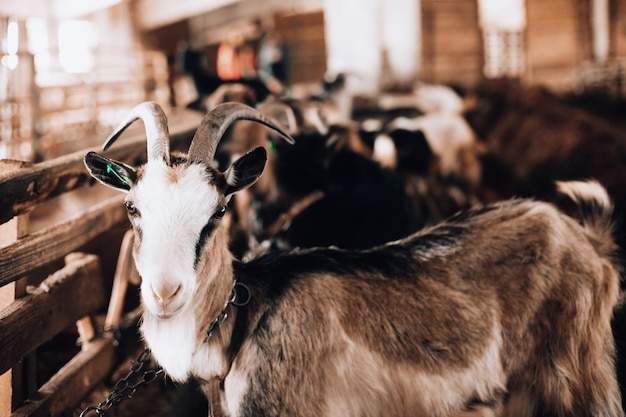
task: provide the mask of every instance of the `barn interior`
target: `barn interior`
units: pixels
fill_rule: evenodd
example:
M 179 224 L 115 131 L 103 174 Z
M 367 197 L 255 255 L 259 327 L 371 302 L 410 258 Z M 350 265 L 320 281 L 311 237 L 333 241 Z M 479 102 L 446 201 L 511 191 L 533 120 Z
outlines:
M 248 199 L 236 199 L 229 207 L 239 224 L 232 234 L 232 253 L 244 260 L 265 251 L 320 246 L 360 249 L 401 238 L 466 209 L 515 197 L 555 200 L 555 181 L 595 179 L 605 186 L 615 205 L 616 237 L 620 255 L 626 243 L 626 195 L 622 181 L 626 178 L 626 85 L 626 0 L 176 0 L 0 0 L 0 339 L 6 348 L 0 350 L 0 417 L 79 415 L 94 403 L 113 416 L 207 415 L 207 405 L 195 386 L 174 384 L 159 374 L 157 383 L 149 384 L 142 370 L 129 373 L 140 381 L 131 390 L 117 386 L 144 347 L 136 329 L 141 313 L 137 277 L 130 259 L 129 226 L 120 195 L 91 181 L 81 159 L 88 150 L 100 150 L 105 140 L 139 102 L 156 102 L 167 114 L 173 150 L 185 150 L 204 114 L 223 102 L 238 101 L 259 109 L 296 138 L 296 146 L 287 145 L 266 131 L 238 122 L 218 153 L 219 164 L 252 149 L 259 135 L 277 157 L 273 171 L 264 175 Z M 138 122 L 110 150 L 121 160 L 136 166 L 146 158 L 144 127 Z M 617 366 L 621 386 L 626 386 L 622 360 L 626 345 L 621 310 L 616 310 L 613 325 L 618 349 Z M 147 357 L 145 370 L 157 366 Z M 270 200 L 278 192 L 283 200 Z

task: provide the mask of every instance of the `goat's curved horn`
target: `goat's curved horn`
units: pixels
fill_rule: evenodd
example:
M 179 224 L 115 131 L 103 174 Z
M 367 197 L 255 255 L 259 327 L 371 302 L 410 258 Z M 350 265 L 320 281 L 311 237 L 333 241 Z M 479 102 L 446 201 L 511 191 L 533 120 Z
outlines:
M 189 163 L 200 162 L 209 165 L 213 158 L 220 141 L 222 137 L 231 126 L 236 122 L 240 120 L 248 120 L 258 122 L 274 130 L 282 136 L 288 143 L 293 144 L 294 142 L 293 138 L 275 123 L 268 118 L 256 109 L 245 104 L 234 102 L 229 102 L 220 104 L 213 108 L 203 119 L 192 140 L 189 151 Z
M 278 101 L 272 102 L 265 104 L 261 104 L 258 109 L 265 114 L 271 117 L 277 118 L 276 114 L 283 114 L 286 119 L 288 132 L 291 134 L 295 134 L 298 130 L 298 122 L 293 107 L 286 103 Z
M 143 102 L 133 108 L 128 116 L 115 130 L 104 143 L 103 148 L 105 150 L 112 145 L 125 129 L 138 119 L 141 119 L 144 123 L 147 142 L 147 157 L 148 161 L 152 159 L 162 159 L 169 165 L 170 161 L 169 150 L 169 143 L 170 139 L 166 116 L 161 106 L 154 102 Z

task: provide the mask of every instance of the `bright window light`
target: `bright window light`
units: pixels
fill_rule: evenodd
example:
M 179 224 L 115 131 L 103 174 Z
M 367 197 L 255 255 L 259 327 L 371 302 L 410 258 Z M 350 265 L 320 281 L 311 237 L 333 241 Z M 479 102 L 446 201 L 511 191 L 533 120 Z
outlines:
M 6 51 L 9 55 L 13 55 L 17 54 L 18 50 L 19 39 L 18 24 L 16 21 L 9 21 L 7 30 L 6 47 Z
M 38 71 L 43 71 L 49 69 L 51 65 L 50 44 L 49 40 L 47 22 L 42 18 L 32 17 L 27 20 L 28 40 L 28 50 L 34 55 L 35 65 Z
M 526 25 L 525 0 L 479 0 L 479 10 L 481 26 L 485 29 L 491 30 L 512 31 L 520 31 L 524 29 Z
M 3 47 L 4 53 L 2 56 L 1 62 L 2 66 L 6 67 L 12 70 L 16 68 L 18 63 L 18 56 L 17 54 L 18 50 L 19 38 L 18 23 L 15 21 L 9 21 L 7 27 L 7 31 L 6 36 L 3 43 Z
M 608 0 L 592 0 L 592 11 L 591 15 L 592 21 L 592 31 L 593 29 L 592 41 L 594 58 L 598 61 L 603 62 L 608 58 L 609 52 L 609 26 L 609 7 Z
M 95 25 L 91 22 L 76 20 L 65 20 L 59 26 L 59 35 L 58 39 L 59 49 L 59 60 L 62 68 L 69 73 L 85 73 L 90 71 L 94 65 L 94 60 L 93 51 L 98 43 L 98 34 Z
M 525 65 L 524 54 L 524 32 L 526 23 L 525 0 L 479 0 L 479 13 L 480 25 L 482 30 L 485 55 L 483 73 L 489 78 L 505 76 L 519 76 L 523 73 Z
M 411 80 L 415 75 L 417 70 L 419 46 L 417 41 L 410 42 L 406 40 L 415 40 L 419 39 L 419 9 L 420 3 L 413 0 L 385 0 L 380 2 L 382 26 L 382 41 L 388 55 L 389 64 L 395 76 L 403 80 Z
M 48 50 L 50 46 L 47 30 L 47 22 L 42 18 L 31 17 L 27 19 L 26 23 L 28 32 L 28 48 L 31 53 L 36 54 Z
M 60 19 L 77 18 L 93 12 L 97 10 L 108 8 L 120 3 L 123 0 L 55 0 L 53 4 L 53 8 L 55 16 Z

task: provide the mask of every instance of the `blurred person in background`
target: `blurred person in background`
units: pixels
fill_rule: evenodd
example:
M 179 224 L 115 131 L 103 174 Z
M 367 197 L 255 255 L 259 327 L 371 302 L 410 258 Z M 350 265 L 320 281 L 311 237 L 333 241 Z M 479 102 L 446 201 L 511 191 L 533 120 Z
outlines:
M 260 40 L 258 54 L 258 68 L 259 76 L 266 84 L 271 92 L 275 94 L 283 94 L 287 91 L 288 75 L 288 49 L 287 45 L 279 33 L 271 29 L 266 29 L 262 35 Z

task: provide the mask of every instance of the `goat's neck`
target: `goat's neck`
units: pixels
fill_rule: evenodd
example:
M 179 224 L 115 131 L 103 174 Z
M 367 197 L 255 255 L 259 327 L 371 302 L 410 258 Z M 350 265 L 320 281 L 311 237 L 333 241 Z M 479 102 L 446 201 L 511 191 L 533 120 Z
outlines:
M 234 282 L 234 276 L 232 264 L 233 258 L 228 248 L 227 228 L 220 228 L 217 232 L 212 251 L 208 256 L 208 261 L 198 273 L 198 283 L 194 305 L 194 312 L 196 324 L 197 340 L 201 343 L 206 340 L 207 332 L 216 318 L 222 314 L 232 294 Z M 222 343 L 227 349 L 233 324 L 234 308 L 228 308 L 229 319 L 218 325 L 208 343 Z

